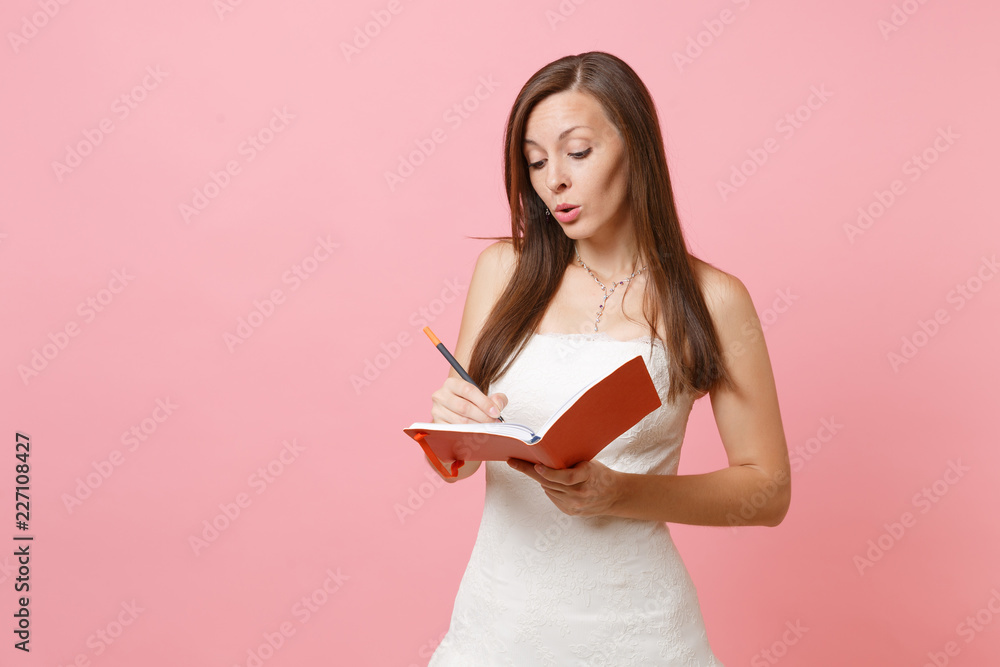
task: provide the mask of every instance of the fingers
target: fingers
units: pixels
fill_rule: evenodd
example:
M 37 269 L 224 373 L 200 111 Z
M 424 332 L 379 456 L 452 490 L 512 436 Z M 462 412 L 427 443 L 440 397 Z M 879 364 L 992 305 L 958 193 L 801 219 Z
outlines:
M 568 487 L 579 485 L 589 477 L 586 470 L 580 465 L 564 469 L 554 469 L 541 464 L 537 464 L 524 460 L 510 457 L 507 462 L 510 467 L 534 479 L 544 486 L 551 489 L 564 489 Z
M 474 385 L 459 378 L 449 377 L 444 383 L 432 396 L 433 405 L 431 410 L 434 422 L 455 423 L 483 423 L 496 422 L 507 400 L 504 394 L 495 394 L 491 397 L 487 397 Z
M 507 399 L 505 395 L 501 393 L 497 393 L 488 397 L 487 412 L 492 418 L 499 418 L 501 412 L 507 404 Z
M 509 458 L 506 463 L 515 470 L 522 473 L 545 486 L 548 480 L 541 476 L 535 467 L 535 464 L 529 461 L 515 458 Z
M 508 399 L 506 395 L 502 393 L 494 393 L 490 397 L 501 411 L 505 408 L 508 403 Z
M 566 486 L 566 481 L 554 479 L 552 473 L 561 473 L 565 471 L 554 470 L 541 464 L 536 464 L 530 461 L 514 458 L 508 458 L 507 462 L 510 467 L 530 477 L 541 484 L 544 487 L 555 490 L 560 489 Z

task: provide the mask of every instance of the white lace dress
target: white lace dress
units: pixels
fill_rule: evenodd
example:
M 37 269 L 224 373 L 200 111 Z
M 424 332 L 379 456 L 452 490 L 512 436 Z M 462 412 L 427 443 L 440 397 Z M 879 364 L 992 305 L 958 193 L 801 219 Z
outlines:
M 647 666 L 721 667 L 708 642 L 695 587 L 673 542 L 667 523 L 611 517 L 573 517 L 558 510 L 537 482 L 502 462 L 487 461 L 484 509 L 477 538 L 454 602 L 450 628 L 427 667 Z M 537 428 L 581 387 L 606 374 L 637 354 L 642 354 L 664 404 L 610 444 L 594 459 L 613 469 L 633 473 L 676 474 L 682 442 L 694 395 L 684 395 L 673 405 L 666 403 L 668 372 L 665 349 L 658 340 L 650 357 L 649 337 L 622 342 L 601 332 L 590 334 L 535 334 L 504 376 L 490 386 L 488 393 L 504 392 L 510 401 L 503 412 L 505 420 Z

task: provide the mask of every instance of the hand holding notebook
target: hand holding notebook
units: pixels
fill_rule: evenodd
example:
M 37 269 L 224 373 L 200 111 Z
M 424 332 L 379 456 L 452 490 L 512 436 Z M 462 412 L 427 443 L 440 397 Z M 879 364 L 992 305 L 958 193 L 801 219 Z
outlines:
M 637 355 L 610 373 L 582 388 L 552 415 L 536 432 L 527 426 L 508 422 L 498 423 L 454 424 L 417 422 L 402 430 L 421 445 L 429 458 L 443 475 L 453 478 L 464 460 L 495 461 L 517 458 L 539 463 L 556 469 L 570 467 L 581 461 L 592 459 L 608 444 L 661 405 L 661 400 L 643 359 Z M 450 472 L 444 466 L 441 461 L 455 461 Z

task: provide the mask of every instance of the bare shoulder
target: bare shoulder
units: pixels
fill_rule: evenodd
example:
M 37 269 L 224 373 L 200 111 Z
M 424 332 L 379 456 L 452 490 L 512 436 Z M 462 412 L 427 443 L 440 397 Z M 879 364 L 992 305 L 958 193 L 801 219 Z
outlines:
M 511 240 L 503 240 L 492 243 L 481 252 L 477 261 L 477 271 L 481 270 L 485 272 L 495 288 L 502 289 L 513 272 L 516 262 L 516 253 Z
M 478 306 L 483 311 L 480 315 L 485 315 L 493 306 L 506 287 L 514 271 L 516 263 L 516 254 L 513 245 L 510 241 L 498 241 L 491 244 L 481 251 L 476 263 L 470 287 L 470 297 L 479 302 Z
M 470 282 L 455 352 L 456 359 L 463 365 L 467 367 L 473 344 L 478 337 L 486 320 L 510 279 L 516 264 L 516 254 L 511 241 L 498 241 L 486 247 L 479 254 Z
M 742 282 L 735 276 L 692 256 L 695 277 L 716 327 L 720 330 L 742 325 L 745 321 L 757 317 L 750 293 Z
M 718 337 L 720 349 L 736 386 L 762 391 L 776 401 L 773 374 L 761 323 L 750 294 L 745 285 L 737 277 L 701 261 L 695 260 L 696 274 Z M 726 399 L 721 397 L 732 394 L 721 387 L 713 391 L 713 405 L 718 410 L 725 410 Z

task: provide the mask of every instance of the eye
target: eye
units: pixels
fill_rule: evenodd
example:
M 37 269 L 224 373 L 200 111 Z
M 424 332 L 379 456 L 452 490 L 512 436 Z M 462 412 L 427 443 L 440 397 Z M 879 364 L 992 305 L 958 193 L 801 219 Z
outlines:
M 567 154 L 575 159 L 584 159 L 592 152 L 592 148 L 589 148 L 583 151 Z M 545 161 L 546 160 L 541 160 L 536 162 L 528 164 L 529 169 L 538 169 L 542 167 Z

